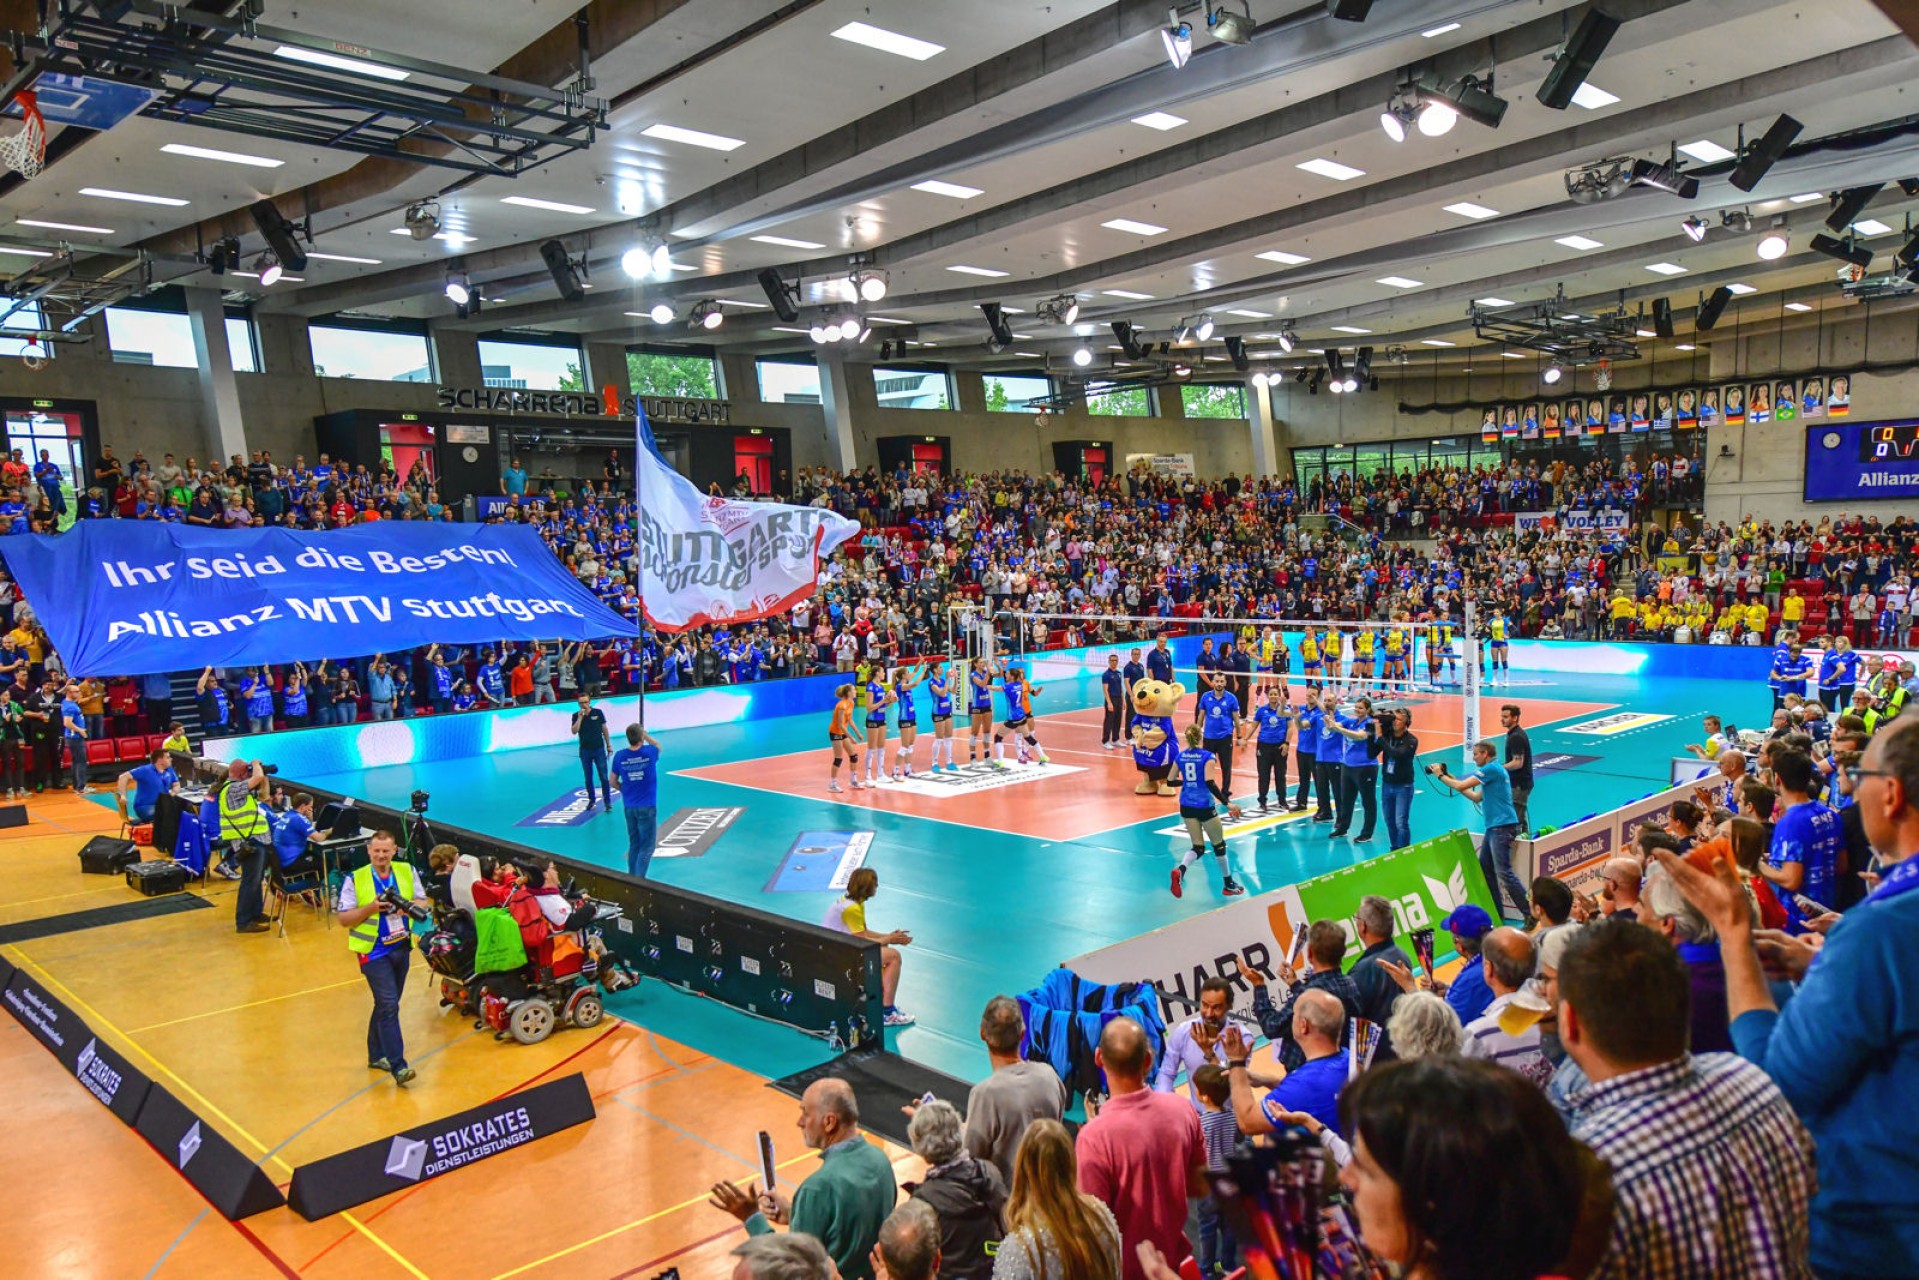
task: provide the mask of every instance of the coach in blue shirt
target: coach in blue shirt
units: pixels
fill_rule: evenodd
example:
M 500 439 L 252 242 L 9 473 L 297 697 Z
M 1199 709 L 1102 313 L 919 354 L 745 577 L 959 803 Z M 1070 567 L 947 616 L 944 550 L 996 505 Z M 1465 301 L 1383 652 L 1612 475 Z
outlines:
M 1335 820 L 1334 803 L 1341 786 L 1343 742 L 1337 727 L 1337 698 L 1332 692 L 1326 692 L 1321 697 L 1320 712 L 1313 750 L 1315 755 L 1315 781 L 1319 795 L 1313 822 L 1331 822 Z
M 628 854 L 630 875 L 641 878 L 645 876 L 655 849 L 659 744 L 635 723 L 626 729 L 627 746 L 614 753 L 610 766 L 612 777 L 620 788 L 629 842 Z
M 1377 807 L 1376 784 L 1378 770 L 1376 756 L 1371 747 L 1376 731 L 1370 698 L 1359 698 L 1351 714 L 1337 714 L 1333 721 L 1341 754 L 1340 787 L 1335 825 L 1330 837 L 1348 834 L 1356 798 L 1364 812 L 1361 832 L 1354 838 L 1356 842 L 1370 841 L 1374 834 Z

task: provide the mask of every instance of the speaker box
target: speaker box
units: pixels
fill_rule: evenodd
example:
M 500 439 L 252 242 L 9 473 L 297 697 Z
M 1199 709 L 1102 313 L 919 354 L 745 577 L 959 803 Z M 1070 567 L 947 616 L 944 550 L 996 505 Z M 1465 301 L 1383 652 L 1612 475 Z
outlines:
M 27 825 L 28 819 L 27 811 L 24 805 L 15 804 L 11 805 L 0 805 L 0 829 L 18 827 Z
M 1663 339 L 1669 339 L 1675 336 L 1671 303 L 1669 298 L 1661 297 L 1654 301 L 1652 311 L 1653 322 L 1656 336 Z
M 79 851 L 82 872 L 89 874 L 115 874 L 142 860 L 133 841 L 101 835 L 93 838 Z

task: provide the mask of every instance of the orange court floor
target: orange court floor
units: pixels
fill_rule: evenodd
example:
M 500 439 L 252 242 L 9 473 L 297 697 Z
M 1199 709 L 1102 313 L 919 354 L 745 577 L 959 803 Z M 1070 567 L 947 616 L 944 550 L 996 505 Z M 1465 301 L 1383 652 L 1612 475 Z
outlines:
M 305 906 L 291 909 L 285 936 L 234 933 L 231 881 L 188 886 L 212 907 L 74 930 L 0 946 L 0 954 L 40 981 L 103 1038 L 230 1140 L 284 1190 L 296 1166 L 572 1072 L 583 1072 L 598 1113 L 591 1122 L 314 1223 L 283 1207 L 230 1224 L 161 1155 L 99 1103 L 13 1017 L 0 1015 L 0 1073 L 9 1103 L 0 1117 L 12 1225 L 5 1273 L 24 1276 L 419 1277 L 652 1277 L 673 1266 L 688 1280 L 731 1274 L 729 1251 L 745 1237 L 737 1223 L 705 1202 L 711 1184 L 754 1176 L 758 1130 L 772 1133 L 788 1189 L 817 1166 L 796 1131 L 797 1104 L 752 1073 L 611 1017 L 595 1029 L 561 1031 L 540 1045 L 501 1044 L 437 1002 L 431 971 L 417 958 L 401 1013 L 417 1081 L 405 1090 L 365 1068 L 363 1050 L 370 997 L 347 952 L 342 931 Z M 81 876 L 76 852 L 90 835 L 119 831 L 114 812 L 62 791 L 29 801 L 29 825 L 0 832 L 0 926 L 141 900 L 118 876 Z M 913 1154 L 870 1134 L 890 1155 L 902 1182 L 925 1171 Z

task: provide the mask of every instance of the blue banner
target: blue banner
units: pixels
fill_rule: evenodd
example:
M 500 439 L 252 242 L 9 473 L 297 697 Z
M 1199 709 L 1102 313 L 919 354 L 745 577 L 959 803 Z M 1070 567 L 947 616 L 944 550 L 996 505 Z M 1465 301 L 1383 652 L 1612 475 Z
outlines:
M 436 643 L 468 645 L 510 640 L 568 640 L 637 635 L 636 627 L 602 604 L 527 527 L 385 522 L 334 531 L 216 530 L 143 521 L 85 520 L 59 535 L 13 535 L 0 540 L 0 554 L 74 675 L 136 674 L 358 656 Z
M 767 892 L 816 892 L 843 891 L 853 871 L 863 865 L 875 835 L 873 831 L 803 831 L 797 836 L 765 887 Z

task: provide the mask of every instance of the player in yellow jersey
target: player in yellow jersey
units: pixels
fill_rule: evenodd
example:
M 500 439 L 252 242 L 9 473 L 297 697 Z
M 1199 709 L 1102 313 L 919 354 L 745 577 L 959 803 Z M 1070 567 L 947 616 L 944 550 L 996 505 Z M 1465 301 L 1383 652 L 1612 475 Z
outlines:
M 1504 609 L 1495 611 L 1489 623 L 1489 631 L 1491 658 L 1491 670 L 1502 675 L 1508 672 L 1508 634 L 1509 624 Z
M 1400 619 L 1396 616 L 1384 636 L 1385 648 L 1385 661 L 1383 676 L 1384 681 L 1405 680 L 1407 675 L 1404 669 L 1406 652 L 1406 634 L 1399 625 Z
M 1364 687 L 1373 681 L 1375 674 L 1374 658 L 1375 632 L 1363 628 L 1354 634 L 1354 655 L 1352 667 L 1352 677 L 1356 687 Z
M 1323 687 L 1321 650 L 1317 638 L 1309 628 L 1303 633 L 1300 652 L 1301 656 L 1302 674 L 1308 689 L 1316 692 Z
M 1320 647 L 1327 681 L 1330 686 L 1336 687 L 1345 679 L 1345 659 L 1342 635 L 1335 629 L 1329 626 L 1321 634 Z
M 1447 646 L 1443 625 L 1437 617 L 1429 615 L 1424 628 L 1424 639 L 1429 683 L 1437 688 L 1440 683 L 1442 666 Z

